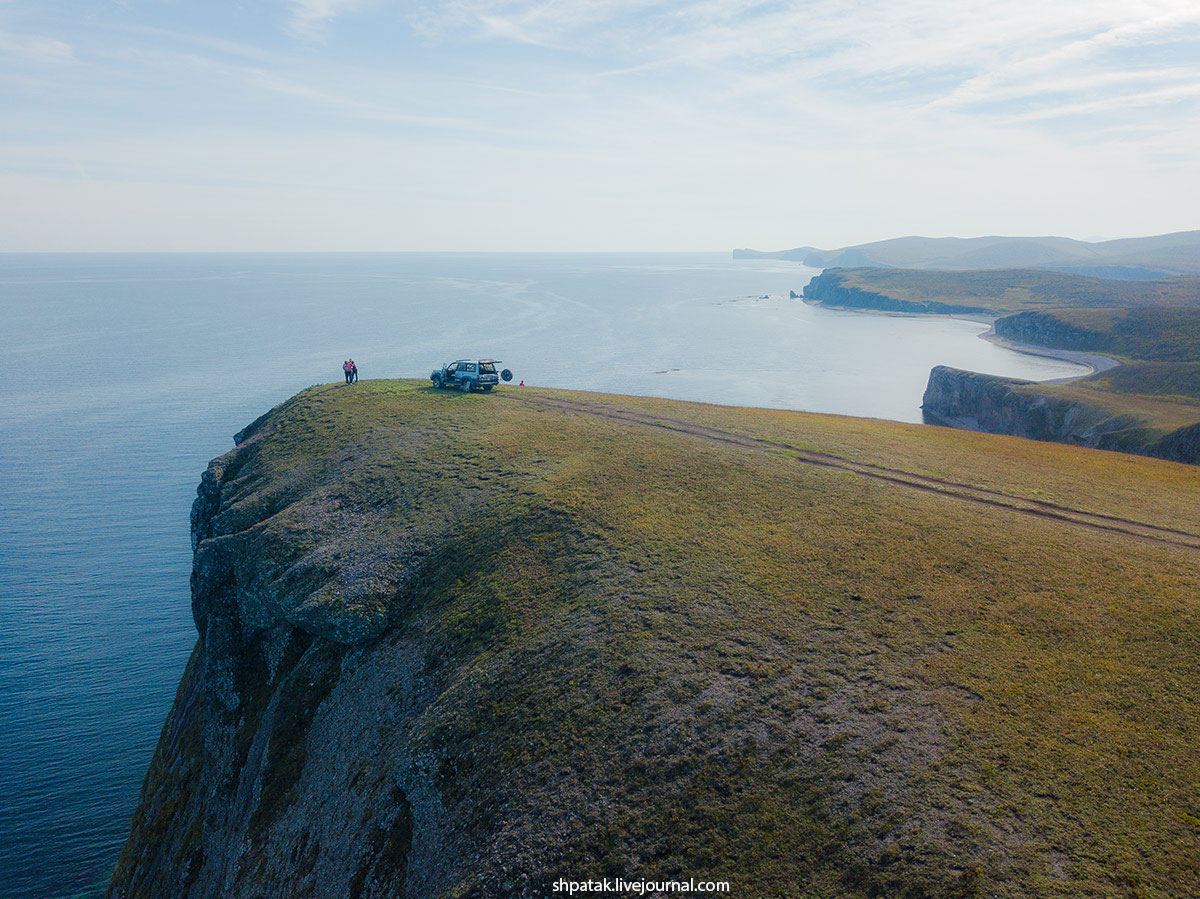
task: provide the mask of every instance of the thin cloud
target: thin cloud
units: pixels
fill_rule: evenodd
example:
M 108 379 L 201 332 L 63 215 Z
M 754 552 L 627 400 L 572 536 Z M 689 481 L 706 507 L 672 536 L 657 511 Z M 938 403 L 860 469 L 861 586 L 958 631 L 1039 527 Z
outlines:
M 74 51 L 71 45 L 59 39 L 38 35 L 21 35 L 0 31 L 0 57 L 13 57 L 33 62 L 49 64 L 71 62 L 74 58 Z
M 638 75 L 661 79 L 688 71 L 709 71 L 729 84 L 786 89 L 803 85 L 863 102 L 873 96 L 916 109 L 960 109 L 1063 91 L 1079 91 L 1078 102 L 1098 102 L 1082 94 L 1109 91 L 1119 99 L 1127 82 L 1156 80 L 1134 58 L 1137 52 L 1169 44 L 1200 46 L 1200 8 L 1191 0 L 1070 0 L 1050 5 L 1029 0 L 915 0 L 901 5 L 887 0 L 868 0 L 851 11 L 828 3 L 694 0 L 687 2 L 564 0 L 557 2 L 506 2 L 494 0 L 460 0 L 440 8 L 432 20 L 443 29 L 458 29 L 477 38 L 575 50 L 584 55 L 603 55 L 608 63 L 593 73 L 598 77 Z M 1143 96 L 1171 96 L 1156 90 Z M 1167 81 L 1180 74 L 1162 74 Z
M 151 26 L 133 25 L 124 25 L 113 30 L 132 35 L 145 35 L 191 45 L 221 54 L 262 62 L 272 62 L 278 60 L 275 55 L 261 48 L 242 41 L 234 41 L 203 34 L 185 32 Z
M 230 221 L 276 222 L 292 239 L 247 226 L 246 246 L 583 249 L 856 243 L 867 236 L 918 231 L 1076 231 L 1104 218 L 1147 233 L 1187 228 L 1200 182 L 1193 159 L 1200 137 L 1200 11 L 1194 0 L 856 0 L 852 5 L 813 0 L 428 0 L 405 4 L 375 0 L 294 0 L 230 16 L 225 8 L 157 6 L 152 21 L 137 4 L 103 4 L 74 24 L 23 0 L 19 18 L 0 16 L 0 62 L 8 89 L 0 99 L 9 140 L 0 149 L 0 184 L 31 184 L 24 206 L 40 210 L 57 246 L 119 239 L 127 246 L 156 247 L 212 212 L 211 239 L 223 242 Z M 145 184 L 146 213 L 113 230 L 105 216 L 117 198 L 138 193 L 130 184 Z
M 1200 97 L 1200 84 L 1191 83 L 1152 91 L 1132 93 L 1085 102 L 1061 105 L 1008 117 L 1006 121 L 1013 123 L 1021 123 L 1094 114 L 1120 109 L 1154 107 Z
M 926 104 L 925 109 L 953 108 L 965 108 L 986 103 L 1008 102 L 1052 95 L 1089 93 L 1094 91 L 1140 84 L 1163 84 L 1175 82 L 1200 82 L 1200 66 L 1121 71 L 1066 76 L 1053 74 L 1004 85 L 996 84 L 985 90 L 960 90 Z
M 305 38 L 316 38 L 321 36 L 326 26 L 336 18 L 347 13 L 358 11 L 370 5 L 373 0 L 289 0 L 292 14 L 288 27 L 289 32 L 295 36 Z
M 265 90 L 314 102 L 333 107 L 363 119 L 380 122 L 438 128 L 464 129 L 481 127 L 480 123 L 462 117 L 425 115 L 404 112 L 393 107 L 359 97 L 347 95 L 313 87 L 265 70 L 248 71 L 249 83 Z

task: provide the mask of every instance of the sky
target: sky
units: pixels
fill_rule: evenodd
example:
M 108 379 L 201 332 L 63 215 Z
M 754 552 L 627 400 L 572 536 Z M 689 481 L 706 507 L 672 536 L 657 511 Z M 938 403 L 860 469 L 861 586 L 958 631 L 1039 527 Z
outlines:
M 1053 234 L 1097 240 L 1200 228 L 1200 3 L 1195 0 L 823 0 L 819 3 L 742 0 L 456 0 L 438 3 L 379 0 L 107 0 L 0 0 L 0 251 L 707 251 L 811 245 L 826 248 L 903 235 Z

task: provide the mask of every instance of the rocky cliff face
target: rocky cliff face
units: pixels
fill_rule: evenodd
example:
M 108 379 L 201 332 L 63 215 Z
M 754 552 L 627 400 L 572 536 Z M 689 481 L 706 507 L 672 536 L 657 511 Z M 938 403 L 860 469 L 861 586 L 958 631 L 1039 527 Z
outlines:
M 996 334 L 1000 337 L 1022 343 L 1088 352 L 1103 352 L 1109 349 L 1106 335 L 1073 325 L 1052 314 L 1041 312 L 1022 312 L 996 319 L 993 326 Z
M 932 371 L 923 397 L 922 410 L 928 422 L 1047 441 L 1070 442 L 1092 447 L 1110 446 L 1108 434 L 1129 428 L 1134 422 L 1113 422 L 1106 428 L 1107 417 L 1086 406 L 1044 396 L 1030 395 L 1019 390 L 1021 386 L 1033 387 L 1034 382 L 1003 378 L 937 365 Z
M 441 806 L 431 793 L 426 761 L 413 743 L 411 710 L 428 702 L 422 653 L 397 634 L 380 653 L 379 640 L 388 622 L 387 606 L 378 599 L 403 589 L 413 570 L 404 547 L 382 570 L 353 580 L 347 576 L 365 556 L 331 538 L 348 525 L 345 510 L 305 493 L 304 476 L 273 482 L 256 457 L 266 424 L 261 421 L 240 435 L 237 449 L 211 463 L 201 481 L 191 515 L 193 552 L 192 605 L 199 636 L 148 774 L 131 833 L 109 890 L 112 897 L 259 896 L 319 895 L 357 897 L 403 897 L 406 887 L 432 895 L 443 885 L 449 868 L 442 856 L 454 842 L 441 828 Z M 421 821 L 420 839 L 413 841 L 414 820 Z
M 1129 415 L 1118 415 L 1080 401 L 1039 392 L 1036 383 L 987 375 L 938 365 L 932 370 L 923 399 L 922 410 L 926 421 L 930 423 L 1096 448 L 1139 453 L 1195 464 L 1200 462 L 1197 443 L 1200 426 L 1186 428 L 1164 436 L 1150 428 L 1139 418 Z
M 935 301 L 910 301 L 863 289 L 846 283 L 845 275 L 839 269 L 828 269 L 812 279 L 803 290 L 803 297 L 809 301 L 843 308 L 907 313 L 964 315 L 971 314 L 990 314 L 988 309 L 968 305 L 943 303 Z

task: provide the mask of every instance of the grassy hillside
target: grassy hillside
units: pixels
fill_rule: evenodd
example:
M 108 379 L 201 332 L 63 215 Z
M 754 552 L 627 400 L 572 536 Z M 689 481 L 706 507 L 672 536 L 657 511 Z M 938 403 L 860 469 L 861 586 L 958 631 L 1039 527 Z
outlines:
M 1104 308 L 1150 306 L 1200 307 L 1200 278 L 1156 281 L 1117 281 L 1036 269 L 950 272 L 875 268 L 830 269 L 812 280 L 804 294 L 822 302 L 837 303 L 832 292 L 839 288 L 917 304 L 936 303 L 952 306 L 970 306 L 994 314 L 1074 308 Z
M 388 621 L 386 633 L 341 668 L 387 670 L 389 654 L 418 645 L 427 706 L 410 705 L 408 680 L 388 694 L 400 709 L 389 728 L 366 726 L 361 759 L 339 760 L 359 790 L 392 769 L 427 771 L 439 798 L 448 865 L 457 865 L 455 896 L 534 895 L 556 875 L 730 878 L 736 897 L 1193 896 L 1199 891 L 1200 747 L 1200 481 L 1190 466 L 962 431 L 857 419 L 511 387 L 490 396 L 435 392 L 419 382 L 383 381 L 313 388 L 273 412 L 248 433 L 220 518 L 272 553 L 277 577 L 299 565 L 327 614 Z M 351 694 L 336 688 L 313 715 L 301 761 L 330 757 L 316 742 Z M 419 769 L 401 766 L 387 740 L 404 729 Z M 289 800 L 320 805 L 295 774 Z M 276 824 L 259 818 L 259 861 Z M 325 863 L 317 847 L 301 868 Z
M 1182 363 L 1131 362 L 1106 372 L 1091 376 L 1087 381 L 1089 386 L 1119 393 L 1200 399 L 1200 362 Z

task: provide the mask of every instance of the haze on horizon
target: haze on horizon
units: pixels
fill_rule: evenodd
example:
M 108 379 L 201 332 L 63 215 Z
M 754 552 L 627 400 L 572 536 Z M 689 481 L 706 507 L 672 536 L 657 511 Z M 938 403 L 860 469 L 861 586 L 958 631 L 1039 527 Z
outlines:
M 0 0 L 0 205 L 0 251 L 143 250 L 715 250 L 843 245 L 902 235 L 1050 234 L 1098 239 L 1194 229 L 1200 192 L 1200 6 L 1193 0 L 964 0 L 840 3 L 695 0 L 462 0 L 426 4 L 363 0 L 285 0 L 257 4 Z

